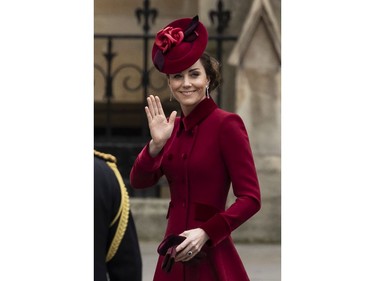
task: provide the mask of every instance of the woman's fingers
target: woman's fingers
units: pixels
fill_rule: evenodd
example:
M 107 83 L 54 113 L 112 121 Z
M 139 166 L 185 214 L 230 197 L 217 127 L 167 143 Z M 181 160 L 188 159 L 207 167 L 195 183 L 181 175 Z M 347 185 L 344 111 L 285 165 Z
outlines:
M 169 118 L 169 122 L 170 124 L 174 124 L 176 118 L 177 112 L 178 111 L 173 111 L 170 116 Z
M 187 230 L 180 234 L 182 236 L 186 237 L 186 238 L 182 243 L 178 245 L 176 249 L 178 253 L 177 258 L 176 256 L 176 261 L 187 261 L 191 259 L 201 251 L 201 249 L 206 242 L 209 238 L 205 231 L 204 230 L 200 228 L 196 228 L 196 229 Z M 176 117 L 171 115 L 170 119 L 174 119 Z
M 199 247 L 196 246 L 194 242 L 192 243 L 193 242 L 188 240 L 190 239 L 185 239 L 181 244 L 180 243 L 176 249 L 178 253 L 177 257 L 176 258 L 176 262 L 181 261 L 185 262 L 193 258 L 199 251 Z
M 148 106 L 146 106 L 145 109 L 146 114 L 149 124 L 152 120 L 152 116 L 150 110 Z
M 148 98 L 147 96 L 147 101 L 149 110 L 151 115 L 151 117 L 155 116 L 155 112 L 152 99 L 150 95 Z
M 152 95 L 150 95 L 151 102 L 153 107 L 153 110 L 155 115 L 159 115 L 160 113 L 159 114 L 158 106 L 157 106 L 155 97 Z
M 157 95 L 155 98 L 156 108 L 157 112 L 162 115 L 164 115 L 164 113 L 161 103 L 160 99 Z
M 176 262 L 180 261 L 185 262 L 190 260 L 200 251 L 197 251 L 193 249 L 189 249 L 185 248 L 184 250 L 179 253 L 178 254 L 176 258 Z
M 163 115 L 164 117 L 164 112 L 162 107 L 160 99 L 158 96 L 150 95 L 151 96 L 147 97 L 148 108 L 149 108 L 151 116 L 153 117 L 157 115 Z
M 176 248 L 177 253 L 178 252 L 183 251 L 189 244 L 189 240 L 188 242 L 185 238 L 185 240 L 179 244 Z

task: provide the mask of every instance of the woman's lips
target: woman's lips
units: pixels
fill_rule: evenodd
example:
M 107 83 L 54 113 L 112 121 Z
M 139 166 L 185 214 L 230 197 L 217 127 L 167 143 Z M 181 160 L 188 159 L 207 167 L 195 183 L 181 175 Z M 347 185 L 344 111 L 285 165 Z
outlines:
M 197 91 L 180 91 L 181 94 L 187 96 L 189 96 L 195 93 Z

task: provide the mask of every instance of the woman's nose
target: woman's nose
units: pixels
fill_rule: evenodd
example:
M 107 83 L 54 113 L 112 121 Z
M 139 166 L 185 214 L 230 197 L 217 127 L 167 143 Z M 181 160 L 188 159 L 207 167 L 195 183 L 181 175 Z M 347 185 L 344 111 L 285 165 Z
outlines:
M 189 78 L 185 77 L 187 78 L 184 78 L 183 82 L 183 86 L 186 87 L 187 87 L 191 86 L 191 82 L 190 82 Z

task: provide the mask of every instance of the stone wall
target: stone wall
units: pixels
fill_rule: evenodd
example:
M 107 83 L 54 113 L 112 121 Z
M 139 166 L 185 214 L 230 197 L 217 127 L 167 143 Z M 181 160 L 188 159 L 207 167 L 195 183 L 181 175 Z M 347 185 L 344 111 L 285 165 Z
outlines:
M 278 6 L 273 5 L 275 1 L 263 0 L 254 0 L 243 25 L 240 36 L 229 58 L 229 62 L 236 67 L 236 111 L 243 119 L 247 128 L 256 166 L 262 194 L 262 208 L 256 215 L 242 226 L 240 231 L 233 234 L 242 241 L 262 241 L 266 242 L 281 241 L 281 102 L 280 79 L 281 70 L 280 21 Z

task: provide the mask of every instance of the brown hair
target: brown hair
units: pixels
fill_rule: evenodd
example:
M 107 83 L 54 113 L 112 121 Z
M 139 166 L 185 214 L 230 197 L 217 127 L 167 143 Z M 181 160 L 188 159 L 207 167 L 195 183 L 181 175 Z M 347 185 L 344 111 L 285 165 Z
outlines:
M 206 53 L 203 53 L 201 57 L 200 56 L 200 60 L 205 70 L 207 76 L 210 81 L 209 86 L 209 92 L 211 92 L 219 86 L 222 80 L 220 70 L 220 65 L 218 61 L 213 57 Z

